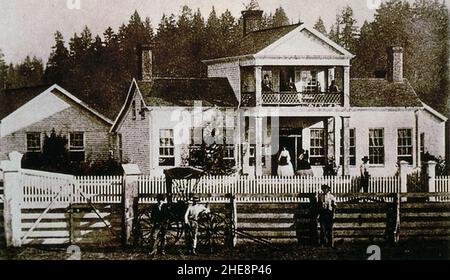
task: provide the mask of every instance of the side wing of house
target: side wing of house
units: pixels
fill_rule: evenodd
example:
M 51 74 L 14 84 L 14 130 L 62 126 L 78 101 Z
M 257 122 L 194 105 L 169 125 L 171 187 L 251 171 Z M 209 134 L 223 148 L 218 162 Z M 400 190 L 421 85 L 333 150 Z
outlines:
M 117 119 L 113 129 L 117 134 L 118 149 L 121 162 L 133 163 L 138 164 L 142 172 L 148 174 L 151 168 L 150 163 L 150 121 L 151 117 L 147 110 L 141 94 L 134 79 L 129 91 L 127 99 L 124 106 Z
M 423 111 L 422 109 L 418 115 L 419 137 L 420 141 L 420 148 L 423 153 L 428 153 L 433 156 L 438 157 L 445 157 L 445 124 L 447 120 L 446 118 L 426 105 Z
M 53 129 L 58 134 L 65 136 L 68 141 L 67 147 L 72 160 L 92 162 L 107 160 L 111 153 L 111 139 L 109 133 L 110 122 L 99 114 L 89 110 L 84 105 L 80 105 L 81 102 L 72 96 L 63 89 L 57 86 L 53 86 L 48 89 L 29 101 L 1 120 L 0 151 L 0 159 L 5 159 L 10 151 L 18 151 L 25 154 L 41 153 L 43 147 L 45 134 L 49 136 Z

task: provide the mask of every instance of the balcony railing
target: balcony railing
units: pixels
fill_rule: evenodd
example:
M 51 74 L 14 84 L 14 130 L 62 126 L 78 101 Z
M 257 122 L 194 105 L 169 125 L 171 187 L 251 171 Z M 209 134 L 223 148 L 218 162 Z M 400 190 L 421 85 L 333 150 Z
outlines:
M 269 106 L 296 106 L 319 107 L 329 107 L 342 106 L 343 102 L 343 93 L 316 93 L 308 92 L 304 93 L 298 92 L 262 92 L 262 105 Z M 255 92 L 246 92 L 242 94 L 242 106 L 252 107 L 256 105 L 256 97 Z

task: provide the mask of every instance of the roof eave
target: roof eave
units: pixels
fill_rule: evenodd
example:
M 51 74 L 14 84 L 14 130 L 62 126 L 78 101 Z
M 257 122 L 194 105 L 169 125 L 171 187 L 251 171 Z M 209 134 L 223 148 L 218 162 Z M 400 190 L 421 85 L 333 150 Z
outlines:
M 447 122 L 448 120 L 448 118 L 434 109 L 433 108 L 422 101 L 420 101 L 422 104 L 424 109 L 428 111 L 435 116 L 440 119 L 444 122 Z
M 122 118 L 123 113 L 124 113 L 128 103 L 128 101 L 132 92 L 132 89 L 134 85 L 138 88 L 138 86 L 137 82 L 135 78 L 133 78 L 132 82 L 129 88 L 124 104 L 121 109 L 119 113 L 113 123 L 111 127 L 110 132 L 111 133 L 115 132 L 116 129 L 120 123 Z
M 248 55 L 243 55 L 227 57 L 213 59 L 203 60 L 201 61 L 207 65 L 208 65 L 225 62 L 232 62 L 243 59 L 254 59 L 254 54 L 246 54 Z

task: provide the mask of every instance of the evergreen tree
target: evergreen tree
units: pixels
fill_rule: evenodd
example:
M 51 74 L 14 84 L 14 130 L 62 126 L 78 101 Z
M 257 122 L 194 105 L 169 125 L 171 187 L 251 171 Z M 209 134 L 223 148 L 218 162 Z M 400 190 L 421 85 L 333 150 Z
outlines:
M 0 90 L 6 88 L 7 82 L 6 84 L 7 74 L 7 70 L 8 68 L 4 59 L 4 55 L 0 48 Z
M 286 14 L 283 8 L 280 5 L 280 7 L 276 9 L 274 14 L 272 18 L 271 27 L 277 27 L 287 25 L 289 25 L 289 19 Z
M 56 31 L 55 35 L 55 44 L 52 48 L 52 51 L 50 55 L 48 60 L 47 65 L 44 76 L 44 80 L 48 83 L 61 83 L 63 80 L 68 67 L 68 60 L 69 52 L 65 46 L 65 42 L 61 33 L 62 32 Z
M 392 0 L 383 3 L 378 9 L 373 22 L 364 24 L 361 29 L 361 33 L 355 53 L 357 58 L 353 61 L 353 67 L 352 75 L 360 77 L 373 77 L 373 72 L 381 70 L 387 70 L 387 48 L 394 46 L 404 47 L 404 74 L 423 101 L 442 112 L 446 110 L 445 106 L 448 92 L 448 66 L 445 62 L 448 58 L 448 10 L 444 5 L 436 1 L 416 0 L 413 5 L 405 1 Z
M 314 26 L 314 30 L 315 29 L 323 34 L 323 35 L 327 36 L 327 33 L 326 28 L 323 21 L 321 17 L 319 17 L 316 22 Z

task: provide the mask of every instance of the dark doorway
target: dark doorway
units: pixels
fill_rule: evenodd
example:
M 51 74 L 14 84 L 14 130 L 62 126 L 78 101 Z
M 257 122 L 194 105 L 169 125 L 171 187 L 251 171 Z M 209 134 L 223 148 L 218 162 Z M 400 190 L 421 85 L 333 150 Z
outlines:
M 302 140 L 301 135 L 295 135 L 291 136 L 280 136 L 279 143 L 279 151 L 275 153 L 273 153 L 272 158 L 272 175 L 277 175 L 278 164 L 278 160 L 280 153 L 284 146 L 288 150 L 291 158 L 291 162 L 294 168 L 294 171 L 297 170 L 298 162 L 298 157 L 300 156 L 302 148 Z

